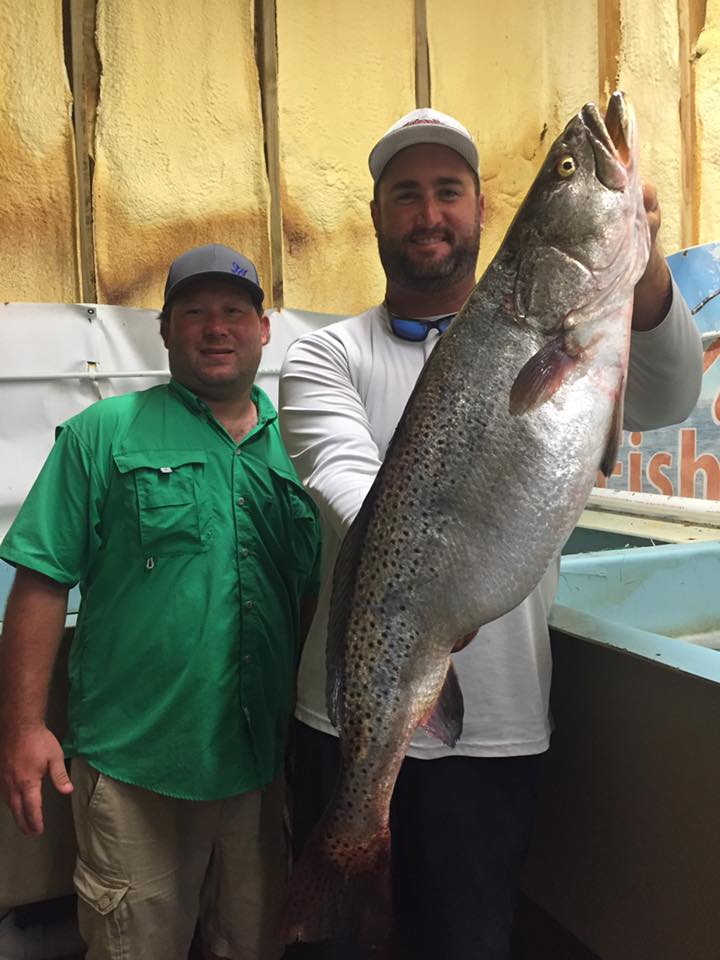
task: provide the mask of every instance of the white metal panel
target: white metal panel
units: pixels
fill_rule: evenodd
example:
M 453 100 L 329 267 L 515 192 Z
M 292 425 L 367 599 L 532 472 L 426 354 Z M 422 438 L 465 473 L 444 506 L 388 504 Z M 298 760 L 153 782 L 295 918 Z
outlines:
M 158 311 L 96 304 L 54 304 L 0 303 L 0 497 L 0 538 L 5 534 L 52 446 L 56 426 L 99 399 L 149 387 L 168 379 L 167 353 L 159 334 Z M 265 349 L 257 381 L 276 405 L 278 374 L 287 346 L 299 336 L 339 318 L 334 316 L 300 311 L 280 310 L 269 312 L 272 338 Z

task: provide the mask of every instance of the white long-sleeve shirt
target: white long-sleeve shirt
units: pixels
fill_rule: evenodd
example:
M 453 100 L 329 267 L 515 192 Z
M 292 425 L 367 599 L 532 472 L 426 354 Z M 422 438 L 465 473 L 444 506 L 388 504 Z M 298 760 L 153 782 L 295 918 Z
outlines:
M 294 341 L 287 353 L 280 377 L 280 423 L 284 441 L 300 477 L 320 509 L 324 535 L 321 586 L 317 611 L 306 644 L 299 673 L 296 717 L 313 728 L 335 734 L 325 708 L 326 634 L 333 568 L 343 538 L 373 482 L 418 375 L 439 337 L 433 329 L 423 342 L 404 341 L 391 334 L 386 308 L 381 305 Z M 408 755 L 424 758 L 452 755 L 487 756 L 529 755 L 547 750 L 550 735 L 549 702 L 551 658 L 547 621 L 557 585 L 559 563 L 554 563 L 525 601 L 504 616 L 482 627 L 475 639 L 453 658 L 465 705 L 462 737 L 453 751 L 420 729 L 413 739 Z M 633 332 L 625 410 L 625 428 L 641 430 L 681 421 L 690 413 L 699 395 L 702 373 L 702 347 L 698 331 L 679 292 L 674 288 L 672 308 L 661 324 L 650 332 Z M 430 579 L 426 589 L 435 589 Z

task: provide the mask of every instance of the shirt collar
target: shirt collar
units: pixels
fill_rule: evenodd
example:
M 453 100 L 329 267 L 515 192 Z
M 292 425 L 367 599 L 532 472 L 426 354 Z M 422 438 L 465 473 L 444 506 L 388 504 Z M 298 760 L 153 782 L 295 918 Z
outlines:
M 264 391 L 256 385 L 253 385 L 251 396 L 255 404 L 258 411 L 258 421 L 259 425 L 269 423 L 277 419 L 278 414 L 270 399 Z
M 435 321 L 449 317 L 455 317 L 459 311 L 459 310 L 449 313 L 443 313 L 436 315 L 420 317 L 408 317 L 407 319 L 417 320 L 421 322 L 430 322 Z M 385 300 L 380 305 L 380 310 L 389 329 L 390 317 L 393 316 L 399 317 L 400 315 L 392 313 Z
M 210 416 L 214 418 L 211 408 L 188 388 L 173 378 L 169 382 L 169 387 L 191 411 L 205 417 Z M 251 398 L 258 412 L 258 428 L 277 419 L 277 413 L 272 403 L 263 390 L 253 384 L 251 392 Z

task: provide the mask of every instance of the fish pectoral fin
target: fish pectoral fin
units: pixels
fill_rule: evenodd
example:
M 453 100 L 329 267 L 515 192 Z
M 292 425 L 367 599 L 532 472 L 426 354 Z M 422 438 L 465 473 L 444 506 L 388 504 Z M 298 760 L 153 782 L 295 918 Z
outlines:
M 436 737 L 447 746 L 454 748 L 462 732 L 464 708 L 463 695 L 452 662 L 450 664 L 441 691 L 431 712 L 420 724 L 427 732 Z
M 569 356 L 565 349 L 563 337 L 557 337 L 551 341 L 526 362 L 518 374 L 510 391 L 509 404 L 510 415 L 522 415 L 540 406 L 552 397 L 562 384 L 575 370 L 577 359 Z
M 613 413 L 609 426 L 606 446 L 599 468 L 606 477 L 610 477 L 614 469 L 622 442 L 623 436 L 624 396 L 624 379 L 620 386 Z
M 477 631 L 475 630 L 458 640 L 453 647 L 451 652 L 456 653 L 464 649 L 474 638 L 477 634 Z

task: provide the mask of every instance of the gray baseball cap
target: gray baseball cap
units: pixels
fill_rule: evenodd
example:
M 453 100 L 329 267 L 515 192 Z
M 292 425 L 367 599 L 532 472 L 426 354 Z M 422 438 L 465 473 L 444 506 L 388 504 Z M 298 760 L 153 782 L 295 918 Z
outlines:
M 255 265 L 239 252 L 221 244 L 208 244 L 190 250 L 176 258 L 170 266 L 165 288 L 163 310 L 167 309 L 170 300 L 192 282 L 203 279 L 234 279 L 247 290 L 256 306 L 261 307 L 264 296 Z
M 445 146 L 460 154 L 474 172 L 479 176 L 479 160 L 477 148 L 469 131 L 456 119 L 446 114 L 431 108 L 418 108 L 405 115 L 393 124 L 372 150 L 369 156 L 369 167 L 375 184 L 379 181 L 388 162 L 401 150 L 420 143 L 433 143 Z

